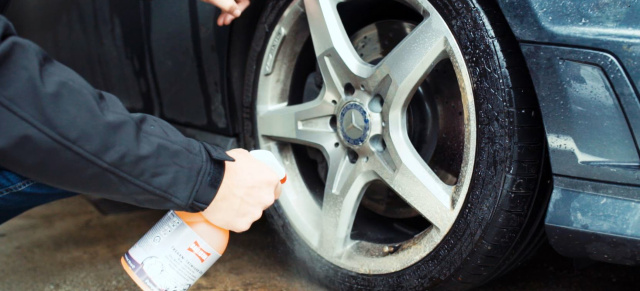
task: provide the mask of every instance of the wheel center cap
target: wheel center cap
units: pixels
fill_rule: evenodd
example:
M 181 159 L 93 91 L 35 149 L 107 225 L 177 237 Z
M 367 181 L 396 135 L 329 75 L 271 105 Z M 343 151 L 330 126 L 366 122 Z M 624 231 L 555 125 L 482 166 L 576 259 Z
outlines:
M 348 143 L 352 145 L 362 145 L 368 136 L 370 125 L 370 120 L 367 112 L 360 103 L 352 102 L 346 104 L 341 110 L 339 116 L 340 131 L 343 139 Z

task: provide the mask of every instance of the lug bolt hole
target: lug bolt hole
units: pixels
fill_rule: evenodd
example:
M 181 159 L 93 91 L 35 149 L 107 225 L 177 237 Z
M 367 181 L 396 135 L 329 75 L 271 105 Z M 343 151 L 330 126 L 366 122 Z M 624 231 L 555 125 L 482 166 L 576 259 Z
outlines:
M 346 96 L 351 96 L 355 93 L 355 89 L 353 85 L 351 83 L 347 83 L 344 87 L 344 92 Z
M 355 164 L 357 161 L 359 157 L 357 153 L 354 150 L 350 149 L 349 149 L 347 153 L 349 160 L 352 164 Z
M 361 91 L 365 91 L 365 87 L 362 83 L 360 86 Z
M 376 113 L 380 113 L 382 110 L 382 106 L 383 108 L 384 101 L 381 95 L 377 94 L 371 99 L 371 100 L 369 103 L 369 107 L 370 111 Z
M 332 100 L 331 102 L 334 106 L 335 104 L 336 106 L 337 102 L 336 100 Z
M 339 147 L 339 143 L 337 141 L 334 145 L 335 148 Z
M 371 137 L 370 142 L 371 146 L 374 150 L 378 152 L 383 152 L 385 149 L 386 151 L 386 144 L 384 141 L 384 140 L 381 135 L 378 134 Z

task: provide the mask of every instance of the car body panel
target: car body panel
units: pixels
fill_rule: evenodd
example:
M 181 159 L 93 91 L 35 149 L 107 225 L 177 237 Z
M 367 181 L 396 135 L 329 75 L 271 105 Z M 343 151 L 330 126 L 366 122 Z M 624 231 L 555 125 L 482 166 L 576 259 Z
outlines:
M 636 89 L 640 87 L 640 23 L 640 3 L 634 0 L 605 1 L 597 0 L 578 0 L 568 1 L 546 0 L 498 0 L 501 9 L 518 41 L 527 42 L 545 43 L 571 47 L 588 48 L 599 51 L 609 52 L 617 58 L 626 69 Z
M 499 4 L 513 32 L 520 43 L 538 97 L 547 138 L 554 185 L 545 222 L 550 243 L 560 253 L 567 256 L 631 265 L 639 264 L 640 228 L 640 164 L 638 152 L 640 133 L 640 107 L 638 91 L 640 84 L 640 3 L 631 0 L 609 1 L 498 0 Z
M 523 53 L 527 61 L 538 98 L 547 136 L 553 174 L 587 179 L 630 184 L 640 184 L 637 174 L 640 162 L 636 145 L 638 135 L 631 128 L 628 121 L 640 116 L 640 103 L 616 60 L 604 53 L 587 50 L 535 44 L 522 44 Z
M 555 176 L 554 181 L 554 188 L 546 220 L 546 230 L 550 242 L 558 252 L 566 256 L 575 257 L 628 265 L 637 265 L 640 261 L 640 208 L 639 187 L 612 184 Z

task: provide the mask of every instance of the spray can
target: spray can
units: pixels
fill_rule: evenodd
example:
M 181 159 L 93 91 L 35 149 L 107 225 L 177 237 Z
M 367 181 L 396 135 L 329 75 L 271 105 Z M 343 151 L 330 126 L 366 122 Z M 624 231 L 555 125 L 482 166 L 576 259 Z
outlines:
M 187 290 L 217 261 L 224 252 L 227 246 L 230 232 L 211 223 L 200 213 L 191 213 L 171 210 L 134 245 L 121 259 L 121 263 L 126 272 L 137 284 L 142 290 Z M 270 166 L 278 175 L 282 184 L 287 180 L 284 169 L 271 152 L 263 150 L 255 150 L 250 152 L 255 158 Z

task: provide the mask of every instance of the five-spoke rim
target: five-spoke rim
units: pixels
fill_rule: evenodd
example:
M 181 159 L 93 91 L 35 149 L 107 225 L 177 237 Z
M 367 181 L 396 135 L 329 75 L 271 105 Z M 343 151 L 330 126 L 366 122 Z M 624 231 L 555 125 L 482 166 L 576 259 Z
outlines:
M 321 150 L 328 165 L 325 189 L 321 204 L 315 202 L 303 180 L 291 174 L 279 202 L 293 228 L 312 249 L 334 264 L 359 273 L 388 273 L 402 269 L 425 257 L 444 237 L 455 221 L 468 191 L 475 153 L 475 112 L 470 80 L 461 52 L 445 22 L 431 5 L 422 1 L 408 0 L 407 4 L 422 12 L 424 20 L 385 57 L 375 65 L 364 62 L 358 55 L 346 33 L 336 8 L 339 0 L 300 0 L 292 3 L 283 14 L 272 34 L 264 58 L 256 95 L 257 130 L 260 147 L 273 151 L 283 162 L 289 173 L 299 173 L 301 165 L 296 162 L 290 144 L 300 144 Z M 465 129 L 464 150 L 460 174 L 455 185 L 448 185 L 427 165 L 413 147 L 407 135 L 407 107 L 418 86 L 439 62 L 448 58 L 454 67 L 462 99 Z M 356 213 L 365 190 L 373 181 L 382 181 L 431 223 L 430 227 L 413 238 L 410 247 L 405 247 L 391 254 L 384 252 L 384 246 L 373 243 L 354 240 L 350 237 Z M 312 40 L 317 62 L 324 84 L 317 98 L 312 101 L 294 105 L 287 104 L 293 64 L 300 49 L 301 41 L 310 36 Z M 345 112 L 354 116 L 335 127 L 331 127 L 331 119 Z M 357 142 L 344 136 L 342 129 L 349 125 L 354 138 L 361 134 Z M 379 109 L 373 110 L 368 106 L 374 100 L 384 100 Z M 351 153 L 356 153 L 357 159 L 352 158 Z

